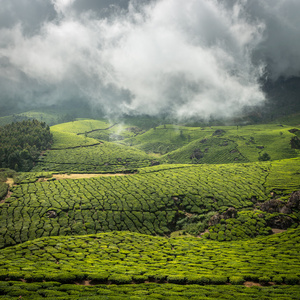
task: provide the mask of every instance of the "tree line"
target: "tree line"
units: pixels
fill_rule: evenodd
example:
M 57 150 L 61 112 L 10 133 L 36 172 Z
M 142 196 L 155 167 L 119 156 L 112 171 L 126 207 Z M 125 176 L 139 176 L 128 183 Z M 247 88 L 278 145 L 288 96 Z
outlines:
M 49 126 L 45 122 L 41 122 L 37 120 L 24 120 L 20 122 L 16 122 L 0 127 L 0 168 L 9 168 L 18 171 L 29 171 L 34 165 L 34 163 L 42 151 L 47 149 L 51 146 L 53 139 Z

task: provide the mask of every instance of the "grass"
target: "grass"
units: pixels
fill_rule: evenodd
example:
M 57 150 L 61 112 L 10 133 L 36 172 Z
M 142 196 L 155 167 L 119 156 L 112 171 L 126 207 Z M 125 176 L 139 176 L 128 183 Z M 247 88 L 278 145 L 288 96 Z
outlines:
M 266 151 L 269 154 L 272 160 L 297 157 L 299 153 L 296 149 L 291 149 L 290 140 L 295 135 L 289 132 L 292 127 L 274 124 L 267 125 L 231 126 L 195 127 L 189 127 L 169 125 L 159 126 L 144 133 L 122 141 L 127 145 L 133 146 L 147 152 L 161 153 L 170 163 L 222 163 L 245 162 L 251 162 L 258 161 L 259 156 Z M 197 150 L 201 157 L 198 158 L 193 155 Z
M 91 138 L 87 138 L 87 137 L 81 135 L 77 135 L 73 133 L 63 132 L 52 129 L 51 128 L 51 132 L 53 135 L 53 142 L 54 142 L 51 148 L 54 150 L 67 149 L 69 148 L 82 147 L 99 144 L 99 141 Z
M 51 131 L 52 130 L 60 132 L 65 132 L 79 134 L 79 133 L 83 134 L 90 131 L 98 129 L 102 129 L 103 130 L 109 127 L 111 125 L 110 124 L 104 121 L 89 119 L 78 119 L 75 121 L 64 123 L 59 124 L 51 127 Z
M 266 152 L 272 161 L 287 158 L 299 157 L 299 150 L 291 148 L 290 139 L 296 135 L 288 131 L 292 128 L 284 125 L 268 124 L 270 125 L 232 126 L 196 127 L 189 127 L 170 125 L 162 125 L 143 131 L 139 127 L 122 124 L 110 124 L 103 121 L 88 119 L 79 119 L 75 121 L 61 124 L 50 127 L 54 138 L 52 149 L 48 151 L 39 160 L 33 171 L 74 172 L 121 172 L 160 163 L 183 164 L 214 164 L 256 162 Z

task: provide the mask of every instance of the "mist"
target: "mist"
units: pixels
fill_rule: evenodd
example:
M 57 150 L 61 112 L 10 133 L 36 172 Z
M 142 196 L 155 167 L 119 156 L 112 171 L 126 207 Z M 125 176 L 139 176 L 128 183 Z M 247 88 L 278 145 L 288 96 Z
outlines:
M 167 114 L 179 119 L 193 117 L 231 117 L 241 112 L 244 107 L 263 105 L 266 99 L 261 86 L 262 79 L 272 80 L 300 76 L 300 2 L 296 0 L 261 0 L 241 1 L 191 0 L 186 2 L 178 0 L 145 1 L 47 0 L 0 0 L 0 110 L 4 111 L 7 106 L 29 108 L 80 101 L 88 104 L 93 109 L 104 111 L 107 116 L 126 114 L 145 114 L 153 116 Z

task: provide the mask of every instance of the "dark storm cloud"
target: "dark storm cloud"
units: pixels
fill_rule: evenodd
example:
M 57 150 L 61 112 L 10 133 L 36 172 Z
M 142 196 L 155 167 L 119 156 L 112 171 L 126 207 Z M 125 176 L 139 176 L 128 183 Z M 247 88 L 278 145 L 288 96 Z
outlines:
M 300 10 L 300 0 L 272 0 L 226 1 L 206 0 L 115 1 L 77 0 L 15 0 L 1 2 L 0 16 L 8 15 L 12 18 L 3 19 L 0 30 L 0 103 L 4 104 L 8 99 L 27 104 L 33 103 L 48 104 L 58 103 L 76 98 L 102 108 L 109 114 L 122 112 L 129 113 L 146 113 L 154 115 L 164 112 L 180 117 L 200 115 L 205 117 L 214 116 L 232 116 L 244 107 L 263 103 L 264 97 L 259 84 L 259 79 L 267 74 L 274 79 L 280 76 L 298 76 L 300 68 L 300 56 L 299 18 L 296 12 Z

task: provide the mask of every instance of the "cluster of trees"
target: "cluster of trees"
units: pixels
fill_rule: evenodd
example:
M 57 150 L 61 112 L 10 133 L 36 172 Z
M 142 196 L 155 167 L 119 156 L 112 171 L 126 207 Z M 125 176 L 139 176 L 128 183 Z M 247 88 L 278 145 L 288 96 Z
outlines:
M 51 146 L 53 139 L 49 127 L 46 123 L 35 120 L 25 120 L 21 122 L 17 122 L 0 127 L 0 167 L 13 169 L 17 171 L 29 171 L 33 166 L 35 161 L 43 150 L 47 149 Z

